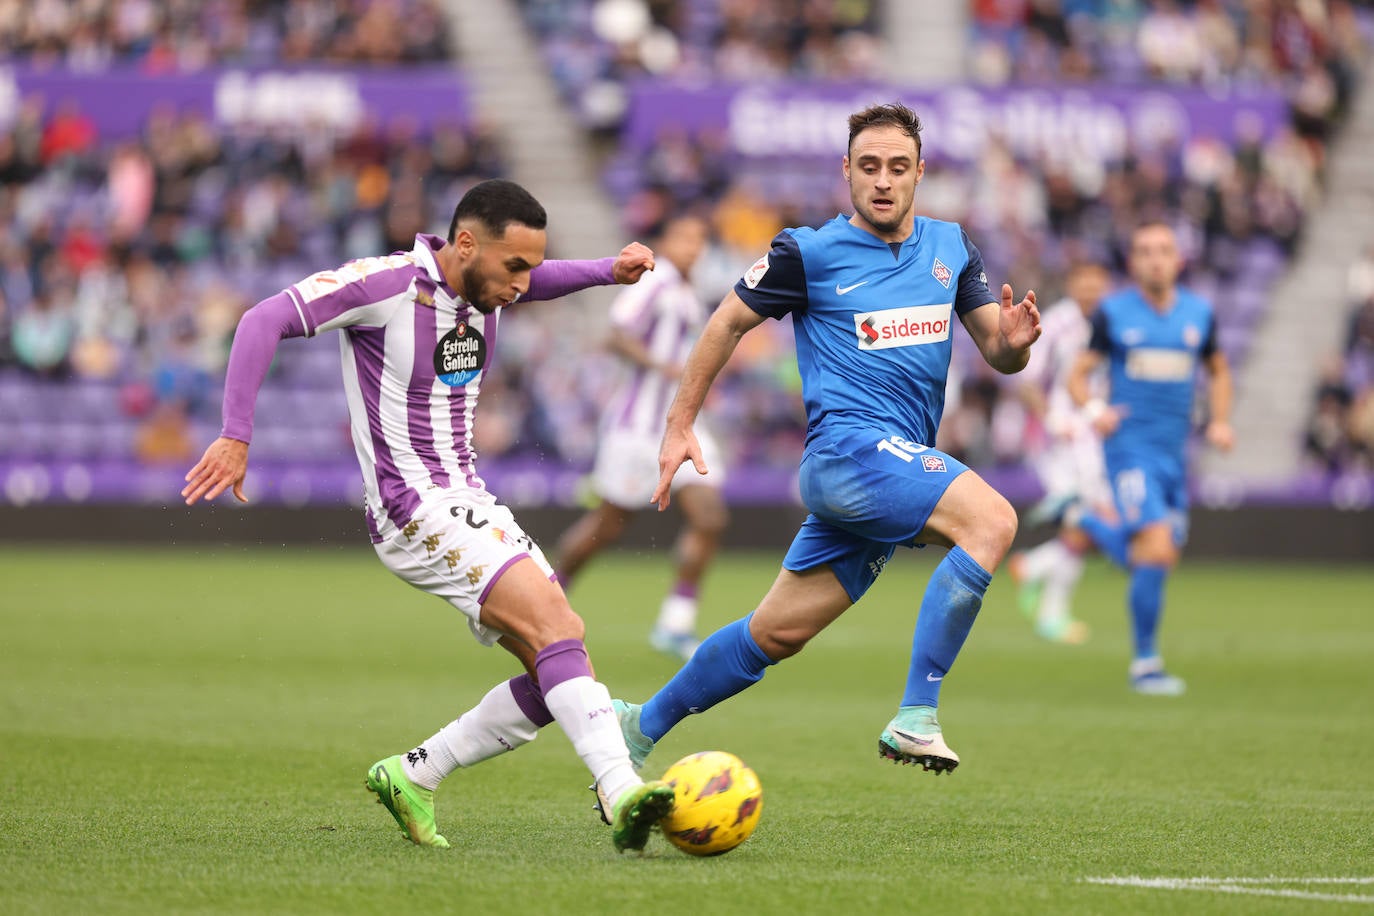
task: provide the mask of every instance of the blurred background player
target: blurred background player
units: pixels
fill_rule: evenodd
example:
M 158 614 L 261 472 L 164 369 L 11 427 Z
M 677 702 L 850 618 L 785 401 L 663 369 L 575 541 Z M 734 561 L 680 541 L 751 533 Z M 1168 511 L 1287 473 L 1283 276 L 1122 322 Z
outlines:
M 1091 320 L 1110 285 L 1110 273 L 1100 263 L 1080 262 L 1071 267 L 1066 280 L 1066 297 L 1043 312 L 1042 334 L 1020 379 L 1019 394 L 1030 413 L 1038 419 L 1048 441 L 1031 460 L 1046 492 L 1041 502 L 1023 517 L 1028 526 L 1063 518 L 1068 507 L 1076 502 L 1101 513 L 1111 513 L 1111 491 L 1105 480 L 1101 439 L 1068 393 L 1067 380 L 1079 355 L 1087 346 L 1091 333 Z M 1071 615 L 1071 596 L 1083 573 L 1083 554 L 1092 547 L 1091 540 L 1073 525 L 1062 525 L 1057 535 L 1031 550 L 1014 552 L 1008 559 L 1008 571 L 1018 586 L 1018 599 L 1024 612 L 1033 619 L 1035 632 L 1049 641 L 1078 645 L 1088 639 L 1088 626 Z
M 282 339 L 339 330 L 353 436 L 363 475 L 368 526 L 377 556 L 397 578 L 458 608 L 481 644 L 502 646 L 524 664 L 525 674 L 497 684 L 471 709 L 407 752 L 379 760 L 364 781 L 416 845 L 449 847 L 436 825 L 433 792 L 448 775 L 526 744 L 555 719 L 605 792 L 612 812 L 616 850 L 643 849 L 652 825 L 672 808 L 673 791 L 662 783 L 644 783 L 633 770 L 604 685 L 595 679 L 585 646 L 583 621 L 570 607 L 541 551 L 477 475 L 471 433 L 479 388 L 492 359 L 502 309 L 521 298 L 550 299 L 594 285 L 634 281 L 654 265 L 651 251 L 634 243 L 613 260 L 545 263 L 547 213 L 535 198 L 513 181 L 491 180 L 475 184 L 457 203 L 446 239 L 418 233 L 412 250 L 357 260 L 308 276 L 245 313 L 235 334 L 225 382 L 223 431 L 188 473 L 182 495 L 188 505 L 215 498 L 229 488 L 242 501 L 256 397 Z M 423 639 L 408 620 L 376 610 L 378 639 Z
M 1068 379 L 1069 392 L 1104 440 L 1105 461 L 1120 524 L 1087 513 L 1078 522 L 1104 553 L 1130 571 L 1128 604 L 1133 625 L 1134 657 L 1129 670 L 1131 686 L 1141 694 L 1178 695 L 1185 691 L 1185 681 L 1165 671 L 1157 643 L 1167 577 L 1177 563 L 1186 538 L 1188 505 L 1186 459 L 1199 366 L 1210 375 L 1207 442 L 1225 451 L 1235 444 L 1231 426 L 1232 382 L 1228 361 L 1218 347 L 1215 315 L 1210 303 L 1176 283 L 1184 265 L 1173 229 L 1161 223 L 1148 223 L 1134 230 L 1129 255 L 1129 271 L 1135 285 L 1105 298 L 1093 320 L 1089 347 L 1078 356 Z M 1091 376 L 1105 362 L 1109 369 L 1109 396 L 1093 397 Z
M 639 283 L 622 291 L 611 307 L 609 349 L 627 363 L 629 372 L 604 411 L 592 483 L 601 502 L 569 528 L 557 545 L 559 579 L 566 589 L 591 558 L 618 539 L 634 513 L 646 509 L 658 478 L 657 457 L 669 404 L 691 347 L 706 321 L 708 310 L 692 285 L 691 270 L 707 247 L 710 230 L 705 220 L 695 214 L 669 218 L 655 242 L 656 269 Z M 720 452 L 709 432 L 698 426 L 695 431 L 712 472 L 703 477 L 684 465 L 671 485 L 686 522 L 675 546 L 676 580 L 663 602 L 649 641 L 657 650 L 688 660 L 696 648 L 697 597 L 700 581 L 715 552 L 729 515 L 719 490 L 722 480 Z
M 1002 284 L 1000 304 L 989 291 L 980 253 L 958 224 L 915 216 L 913 199 L 924 172 L 918 116 L 910 108 L 896 102 L 864 108 L 848 118 L 848 146 L 840 169 L 849 187 L 853 216 L 838 215 L 819 228 L 785 229 L 726 296 L 693 349 L 667 419 L 654 498 L 662 509 L 669 503 L 671 481 L 689 459 L 700 474 L 708 470 L 692 427 L 712 383 L 744 336 L 768 318 L 792 317 L 810 432 L 800 467 L 800 490 L 810 514 L 797 534 L 771 587 L 752 612 L 709 635 L 693 658 L 642 707 L 617 701 L 617 711 L 634 761 L 641 764 L 657 741 L 687 715 L 704 711 L 760 680 L 768 667 L 793 655 L 867 593 L 898 546 L 937 545 L 949 548 L 929 579 L 916 622 L 906 683 L 896 714 L 879 735 L 879 755 L 941 773 L 957 767 L 960 758 L 944 741 L 936 710 L 942 684 L 973 626 L 991 577 L 1014 539 L 1017 517 L 1007 500 L 959 460 L 933 447 L 941 417 L 952 349 L 952 321 L 960 319 L 988 366 L 1008 375 L 1023 369 L 1041 329 L 1033 291 L 1015 303 L 1010 285 Z

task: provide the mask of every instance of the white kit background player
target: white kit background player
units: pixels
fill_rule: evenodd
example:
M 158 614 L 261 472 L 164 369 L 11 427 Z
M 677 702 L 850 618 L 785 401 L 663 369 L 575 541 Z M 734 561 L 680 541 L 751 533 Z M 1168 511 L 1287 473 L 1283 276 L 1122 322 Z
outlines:
M 684 364 L 710 313 L 693 287 L 690 273 L 709 245 L 709 225 L 698 215 L 681 215 L 670 218 L 655 239 L 656 270 L 637 284 L 622 291 L 611 307 L 609 348 L 627 364 L 627 373 L 603 412 L 593 484 L 601 503 L 571 526 L 558 543 L 558 578 L 565 588 L 593 556 L 619 538 L 634 513 L 647 509 L 659 477 L 658 456 L 668 410 Z M 657 650 L 688 660 L 699 643 L 696 633 L 698 589 L 729 518 L 720 490 L 723 477 L 718 445 L 701 424 L 694 428 L 711 471 L 703 476 L 685 464 L 672 481 L 672 492 L 686 522 L 674 548 L 676 577 L 649 638 Z
M 526 673 L 496 685 L 470 710 L 409 751 L 376 762 L 364 780 L 410 840 L 419 845 L 448 847 L 435 822 L 433 792 L 447 775 L 527 744 L 544 725 L 556 720 L 609 799 L 616 849 L 643 849 L 653 825 L 673 807 L 673 789 L 660 782 L 644 783 L 631 766 L 607 688 L 594 677 L 585 645 L 583 620 L 573 612 L 542 553 L 477 475 L 471 434 L 480 381 L 491 366 L 501 310 L 521 298 L 550 299 L 593 285 L 635 281 L 654 265 L 652 251 L 632 243 L 614 260 L 545 262 L 546 211 L 525 189 L 507 180 L 475 184 L 456 205 L 447 240 L 421 233 L 412 251 L 358 260 L 313 275 L 249 309 L 236 331 L 226 375 L 223 432 L 189 473 L 183 495 L 187 504 L 217 497 L 229 487 L 242 502 L 255 399 L 281 339 L 338 331 L 354 445 L 364 478 L 367 523 L 377 555 L 397 577 L 460 610 L 479 642 L 500 645 L 521 660 Z M 427 640 L 426 627 L 382 606 L 374 609 L 376 639 L 403 645 Z M 404 716 L 404 699 L 391 710 Z
M 1019 393 L 1028 410 L 1040 420 L 1048 438 L 1045 447 L 1033 457 L 1033 466 L 1047 493 L 1027 517 L 1029 524 L 1072 516 L 1071 508 L 1077 504 L 1111 516 L 1113 500 L 1105 472 L 1102 443 L 1090 420 L 1071 398 L 1066 382 L 1078 355 L 1086 349 L 1091 333 L 1091 317 L 1108 291 L 1112 277 L 1102 265 L 1082 261 L 1071 267 L 1066 279 L 1066 297 L 1042 312 L 1042 334 L 1020 379 Z M 1011 554 L 1007 569 L 1019 587 L 1018 599 L 1024 612 L 1033 619 L 1036 634 L 1055 643 L 1080 644 L 1088 638 L 1088 627 L 1071 615 L 1072 594 L 1083 574 L 1084 555 L 1092 549 L 1092 542 L 1078 529 L 1066 523 L 1053 538 L 1028 551 Z

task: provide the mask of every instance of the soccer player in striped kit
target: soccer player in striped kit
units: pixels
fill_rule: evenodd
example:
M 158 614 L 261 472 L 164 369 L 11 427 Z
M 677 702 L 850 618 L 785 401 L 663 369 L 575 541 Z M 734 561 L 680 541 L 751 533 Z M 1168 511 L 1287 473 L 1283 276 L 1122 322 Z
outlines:
M 654 266 L 653 252 L 635 242 L 612 260 L 545 262 L 546 211 L 525 189 L 510 181 L 492 180 L 476 184 L 457 204 L 446 240 L 421 233 L 411 251 L 358 260 L 310 276 L 251 308 L 237 329 L 226 374 L 222 433 L 188 474 L 183 496 L 188 505 L 231 489 L 241 502 L 256 395 L 281 339 L 338 330 L 354 444 L 364 478 L 367 523 L 378 557 L 397 577 L 448 602 L 466 615 L 473 634 L 484 645 L 499 644 L 519 658 L 527 672 L 492 688 L 476 706 L 406 753 L 380 760 L 367 772 L 366 783 L 415 844 L 448 847 L 435 824 L 433 792 L 445 776 L 534 740 L 540 727 L 557 720 L 611 803 L 615 848 L 642 850 L 653 826 L 673 807 L 673 790 L 660 782 L 644 783 L 632 769 L 607 688 L 595 679 L 583 641 L 584 623 L 572 610 L 543 554 L 477 476 L 471 435 L 482 373 L 490 366 L 502 309 L 521 299 L 552 299 L 589 286 L 633 282 Z M 379 638 L 414 638 L 410 625 L 378 611 Z
M 658 478 L 658 451 L 664 430 L 664 419 L 684 363 L 710 312 L 690 282 L 690 272 L 709 242 L 709 228 L 703 218 L 688 213 L 670 218 L 654 241 L 657 267 L 651 276 L 623 291 L 612 305 L 610 349 L 626 362 L 630 370 L 604 411 L 593 482 L 601 503 L 571 526 L 558 543 L 558 577 L 564 588 L 596 553 L 619 538 L 634 512 L 647 509 Z M 684 465 L 673 479 L 672 490 L 686 522 L 675 546 L 676 580 L 662 603 L 649 641 L 657 649 L 685 660 L 691 657 L 699 641 L 695 634 L 698 584 L 714 553 L 729 516 L 719 490 L 723 477 L 719 449 L 710 433 L 698 423 L 695 433 L 712 472 L 703 477 Z
M 1068 393 L 1068 376 L 1091 336 L 1091 320 L 1111 284 L 1111 275 L 1100 263 L 1080 262 L 1068 269 L 1065 299 L 1043 311 L 1042 336 L 1033 350 L 1019 391 L 1030 412 L 1042 422 L 1048 441 L 1031 462 L 1046 491 L 1043 500 L 1027 514 L 1029 523 L 1071 517 L 1085 510 L 1108 515 L 1112 512 L 1112 491 L 1106 480 L 1101 438 Z M 1008 571 L 1018 586 L 1018 600 L 1024 613 L 1033 619 L 1035 632 L 1047 641 L 1077 645 L 1087 640 L 1088 627 L 1071 614 L 1070 601 L 1084 570 L 1084 554 L 1094 549 L 1091 540 L 1074 525 L 1064 523 L 1055 537 L 1027 551 L 1013 553 L 1008 560 Z

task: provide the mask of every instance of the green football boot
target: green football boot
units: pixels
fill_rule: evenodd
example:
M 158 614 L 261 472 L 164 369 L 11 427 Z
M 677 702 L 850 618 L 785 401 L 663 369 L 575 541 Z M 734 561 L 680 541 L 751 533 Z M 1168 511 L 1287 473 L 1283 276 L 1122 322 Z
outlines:
M 928 706 L 901 707 L 898 713 L 883 731 L 879 740 L 880 757 L 904 764 L 920 764 L 924 770 L 939 773 L 953 771 L 960 762 L 958 755 L 945 744 L 934 707 Z
M 661 781 L 653 781 L 638 785 L 626 791 L 615 804 L 612 822 L 612 842 L 618 853 L 628 849 L 642 852 L 654 827 L 665 817 L 672 812 L 675 802 L 675 792 L 673 787 Z
M 417 845 L 445 848 L 451 847 L 445 837 L 437 833 L 434 811 L 433 791 L 414 785 L 405 774 L 401 757 L 397 755 L 375 763 L 370 769 L 365 780 L 366 788 L 377 795 L 377 801 L 386 807 L 399 825 L 403 834 Z

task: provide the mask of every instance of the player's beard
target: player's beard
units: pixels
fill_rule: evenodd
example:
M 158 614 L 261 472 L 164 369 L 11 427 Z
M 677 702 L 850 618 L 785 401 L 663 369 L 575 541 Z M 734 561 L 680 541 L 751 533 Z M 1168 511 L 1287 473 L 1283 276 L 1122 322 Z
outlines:
M 908 202 L 907 206 L 900 210 L 894 209 L 889 216 L 881 217 L 873 210 L 871 204 L 858 208 L 864 218 L 873 228 L 882 233 L 895 233 L 903 227 L 910 213 L 912 202 Z M 895 202 L 895 198 L 887 198 Z
M 496 311 L 497 305 L 493 303 L 489 304 L 481 301 L 480 297 L 485 284 L 485 280 L 475 263 L 464 268 L 461 273 L 462 287 L 466 296 L 472 297 L 467 300 L 469 305 L 484 314 L 490 314 Z

